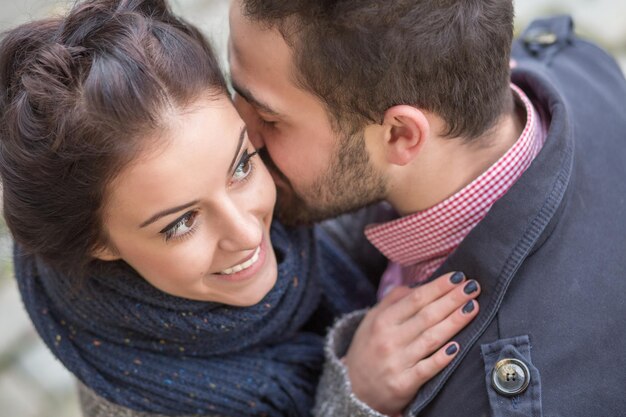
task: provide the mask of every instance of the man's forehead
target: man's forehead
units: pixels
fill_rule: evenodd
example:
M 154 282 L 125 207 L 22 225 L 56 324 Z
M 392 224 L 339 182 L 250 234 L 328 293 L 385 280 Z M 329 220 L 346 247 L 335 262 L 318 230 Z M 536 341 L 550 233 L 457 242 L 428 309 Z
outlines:
M 294 116 L 294 106 L 301 106 L 313 102 L 320 105 L 319 98 L 306 89 L 302 88 L 298 78 L 292 50 L 276 27 L 269 27 L 242 15 L 240 10 L 232 10 L 238 5 L 233 5 L 231 9 L 231 28 L 229 44 L 229 57 L 231 81 L 234 90 L 244 99 L 258 110 L 266 114 L 286 121 Z
M 249 61 L 254 60 L 254 64 L 265 63 L 265 67 L 270 67 L 269 63 L 273 67 L 284 65 L 289 65 L 292 57 L 291 50 L 278 28 L 250 18 L 242 14 L 239 6 L 233 5 L 229 16 L 230 30 L 230 46 L 231 52 L 243 65 L 248 64 Z
M 282 46 L 272 42 L 271 37 L 251 37 L 248 33 L 244 37 L 235 29 L 231 34 L 228 55 L 230 70 L 231 85 L 236 92 L 259 110 L 271 116 L 285 115 L 287 109 L 282 109 L 280 103 L 297 94 L 299 89 L 293 81 L 292 67 L 289 56 L 284 51 L 276 51 Z

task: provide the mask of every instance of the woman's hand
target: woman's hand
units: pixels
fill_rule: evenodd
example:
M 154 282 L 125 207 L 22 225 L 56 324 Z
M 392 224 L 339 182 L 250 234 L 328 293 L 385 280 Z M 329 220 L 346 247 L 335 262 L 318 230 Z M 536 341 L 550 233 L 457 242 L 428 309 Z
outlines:
M 473 280 L 467 281 L 461 272 L 446 274 L 417 288 L 397 287 L 384 297 L 381 302 L 370 310 L 361 323 L 343 360 L 347 367 L 353 393 L 362 401 L 382 414 L 393 415 L 401 411 L 414 396 L 420 387 L 444 368 L 457 354 L 459 347 L 456 342 L 446 343 L 478 314 L 478 303 L 475 299 L 481 291 L 478 283 Z

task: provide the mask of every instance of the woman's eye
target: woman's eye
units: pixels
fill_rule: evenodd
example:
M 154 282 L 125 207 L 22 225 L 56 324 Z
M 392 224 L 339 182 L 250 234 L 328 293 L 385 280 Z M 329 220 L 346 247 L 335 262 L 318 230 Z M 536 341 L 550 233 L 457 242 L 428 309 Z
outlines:
M 247 179 L 253 170 L 253 164 L 251 158 L 257 154 L 257 152 L 250 153 L 250 155 L 247 150 L 243 153 L 239 162 L 232 175 L 233 182 L 240 182 Z
M 166 242 L 173 238 L 181 238 L 193 232 L 198 213 L 197 211 L 191 211 L 186 213 L 181 217 L 174 222 L 167 226 L 159 232 L 164 236 Z

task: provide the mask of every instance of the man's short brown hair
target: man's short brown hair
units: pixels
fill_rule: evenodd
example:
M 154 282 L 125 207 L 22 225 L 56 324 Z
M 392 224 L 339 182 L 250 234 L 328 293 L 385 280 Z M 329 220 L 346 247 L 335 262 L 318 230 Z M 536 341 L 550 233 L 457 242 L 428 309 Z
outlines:
M 298 85 L 320 97 L 331 116 L 339 125 L 357 129 L 366 121 L 380 122 L 385 111 L 394 105 L 407 104 L 435 113 L 444 119 L 448 128 L 444 136 L 474 138 L 486 132 L 503 112 L 511 108 L 512 99 L 509 89 L 509 61 L 513 30 L 513 5 L 511 0 L 242 0 L 243 13 L 249 19 L 279 30 L 294 52 L 295 80 Z

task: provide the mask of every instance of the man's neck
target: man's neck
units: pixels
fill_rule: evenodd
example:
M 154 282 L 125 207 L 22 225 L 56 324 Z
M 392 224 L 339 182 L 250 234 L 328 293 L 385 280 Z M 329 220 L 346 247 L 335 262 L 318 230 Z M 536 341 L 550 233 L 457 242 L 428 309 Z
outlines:
M 465 187 L 482 174 L 508 151 L 521 135 L 526 121 L 526 116 L 523 106 L 516 101 L 511 111 L 502 116 L 491 130 L 484 135 L 469 141 L 457 138 L 434 137 L 429 141 L 422 154 L 392 187 L 388 200 L 402 216 L 430 208 L 450 197 Z

